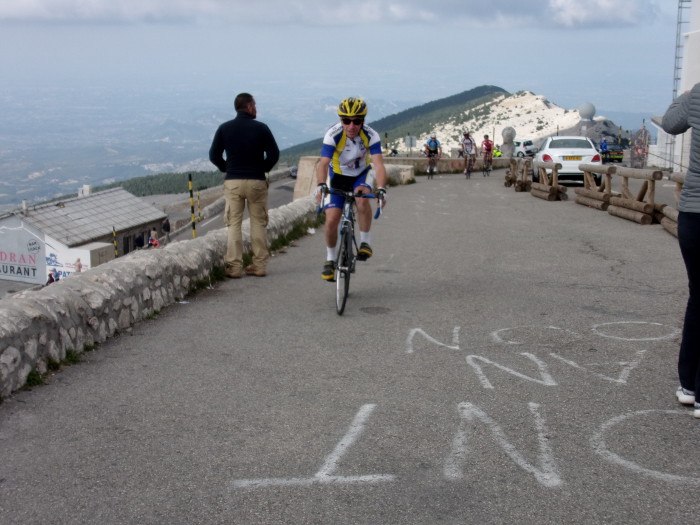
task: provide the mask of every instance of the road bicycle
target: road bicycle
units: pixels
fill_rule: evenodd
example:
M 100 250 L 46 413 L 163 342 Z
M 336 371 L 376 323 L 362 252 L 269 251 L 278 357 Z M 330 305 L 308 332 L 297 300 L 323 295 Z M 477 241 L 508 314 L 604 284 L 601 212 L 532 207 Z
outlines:
M 337 253 L 335 263 L 335 272 L 334 279 L 336 283 L 336 309 L 338 316 L 343 314 L 348 296 L 351 274 L 355 272 L 355 266 L 357 259 L 358 246 L 355 236 L 355 198 L 379 198 L 375 193 L 356 193 L 330 188 L 327 193 L 342 196 L 344 200 L 337 245 Z M 374 217 L 376 219 L 380 217 L 382 204 L 378 204 Z M 319 206 L 318 214 L 322 211 L 323 206 Z
M 492 169 L 492 153 L 487 151 L 483 153 L 482 169 L 484 177 L 490 176 L 490 173 Z
M 466 161 L 467 166 L 465 170 L 465 175 L 467 179 L 470 179 L 474 166 L 475 162 L 475 154 L 465 153 L 466 158 L 467 162 Z
M 432 179 L 435 172 L 436 172 L 437 160 L 437 153 L 429 153 L 431 152 L 427 153 L 428 159 L 428 179 Z

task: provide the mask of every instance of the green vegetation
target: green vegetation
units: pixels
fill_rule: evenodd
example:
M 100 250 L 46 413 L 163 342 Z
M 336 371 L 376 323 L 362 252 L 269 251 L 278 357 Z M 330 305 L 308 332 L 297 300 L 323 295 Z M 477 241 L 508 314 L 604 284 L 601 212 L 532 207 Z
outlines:
M 37 369 L 32 369 L 27 376 L 25 383 L 22 388 L 22 390 L 29 390 L 34 387 L 44 384 L 45 380 L 44 374 L 41 374 Z
M 189 191 L 189 173 L 163 173 L 134 178 L 94 188 L 94 191 L 101 191 L 112 188 L 121 187 L 138 197 L 162 194 L 175 194 L 184 193 Z M 192 183 L 193 191 L 200 191 L 211 187 L 215 187 L 223 184 L 223 175 L 217 171 L 210 172 L 192 172 Z
M 319 226 L 323 221 L 322 217 L 326 216 L 318 215 L 315 217 L 302 222 L 298 223 L 286 234 L 281 235 L 270 244 L 270 251 L 277 252 L 287 246 L 291 245 L 294 241 L 307 235 L 309 228 L 314 228 Z
M 82 353 L 72 349 L 67 349 L 65 358 L 61 362 L 49 358 L 46 363 L 47 372 L 42 374 L 35 367 L 30 371 L 21 390 L 30 390 L 34 387 L 42 385 L 46 383 L 46 378 L 50 373 L 59 371 L 64 366 L 70 366 L 82 362 Z M 88 352 L 93 351 L 99 346 L 96 344 L 84 345 L 83 352 Z M 0 397 L 0 403 L 3 401 Z

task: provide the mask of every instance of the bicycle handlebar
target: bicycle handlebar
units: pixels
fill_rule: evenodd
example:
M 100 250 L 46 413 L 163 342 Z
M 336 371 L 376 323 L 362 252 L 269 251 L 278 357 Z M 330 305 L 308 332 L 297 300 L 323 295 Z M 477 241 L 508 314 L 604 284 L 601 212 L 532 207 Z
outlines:
M 365 193 L 359 192 L 355 193 L 337 189 L 333 188 L 329 188 L 327 193 L 341 196 L 345 198 L 365 198 L 369 199 L 378 198 L 377 194 L 371 193 Z M 382 212 L 382 208 L 379 204 L 376 211 L 374 215 L 374 219 L 378 219 Z M 317 214 L 321 213 L 323 209 L 323 204 L 319 205 L 317 210 Z

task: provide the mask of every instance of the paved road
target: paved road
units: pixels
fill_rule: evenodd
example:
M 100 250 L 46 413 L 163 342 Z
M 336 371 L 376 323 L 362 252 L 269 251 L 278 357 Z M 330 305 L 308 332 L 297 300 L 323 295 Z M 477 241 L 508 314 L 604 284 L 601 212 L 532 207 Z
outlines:
M 700 422 L 675 402 L 675 361 L 687 286 L 676 240 L 658 226 L 641 226 L 568 202 L 545 202 L 503 187 L 501 171 L 488 178 L 445 176 L 390 190 L 388 209 L 374 231 L 375 256 L 357 270 L 344 317 L 335 315 L 332 286 L 319 278 L 325 253 L 321 231 L 302 239 L 270 263 L 268 277 L 230 280 L 203 291 L 87 355 L 86 361 L 58 373 L 48 385 L 15 395 L 0 406 L 0 511 L 3 523 L 236 524 L 315 524 L 692 523 L 700 513 Z

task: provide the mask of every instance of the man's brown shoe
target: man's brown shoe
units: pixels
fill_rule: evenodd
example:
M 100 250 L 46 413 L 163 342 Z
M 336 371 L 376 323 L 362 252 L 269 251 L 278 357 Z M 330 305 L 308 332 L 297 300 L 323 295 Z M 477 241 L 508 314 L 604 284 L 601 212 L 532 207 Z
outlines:
M 263 269 L 259 269 L 254 266 L 254 265 L 250 265 L 245 268 L 245 272 L 247 275 L 251 275 L 255 276 L 262 277 L 266 276 L 266 271 Z
M 225 272 L 226 277 L 230 278 L 235 279 L 241 278 L 242 274 L 240 271 L 235 270 L 231 268 L 227 268 L 226 267 Z

